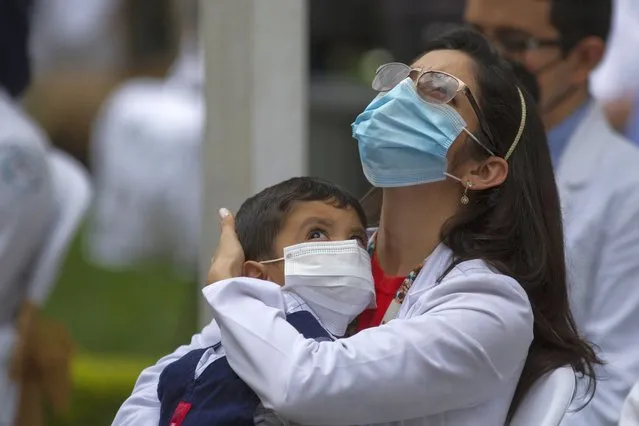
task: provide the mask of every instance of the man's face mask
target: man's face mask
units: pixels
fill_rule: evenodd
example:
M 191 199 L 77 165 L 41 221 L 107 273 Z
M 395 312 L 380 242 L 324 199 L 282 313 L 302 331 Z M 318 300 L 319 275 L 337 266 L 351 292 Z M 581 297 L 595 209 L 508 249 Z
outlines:
M 510 58 L 511 63 L 521 62 L 523 55 L 527 52 L 541 48 L 557 50 L 558 55 L 539 67 L 533 70 L 526 70 L 527 73 L 537 78 L 546 73 L 553 71 L 566 60 L 567 55 L 562 49 L 563 46 L 561 38 L 554 38 L 546 39 L 534 37 L 525 32 L 511 29 L 496 29 L 491 39 L 504 53 L 506 57 Z M 547 101 L 541 107 L 541 113 L 546 114 L 551 112 L 578 91 L 580 87 L 575 85 L 569 85 L 562 90 Z M 527 76 L 522 79 L 523 84 L 535 98 L 538 103 L 540 96 L 538 91 L 536 97 L 533 91 L 529 89 L 531 85 L 525 83 L 528 78 Z M 521 75 L 524 74 L 524 69 L 514 70 Z

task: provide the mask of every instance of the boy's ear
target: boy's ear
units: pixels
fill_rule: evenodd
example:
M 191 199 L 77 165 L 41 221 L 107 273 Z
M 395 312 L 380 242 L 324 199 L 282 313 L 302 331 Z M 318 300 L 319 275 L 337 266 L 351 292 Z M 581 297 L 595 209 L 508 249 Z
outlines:
M 266 266 L 258 262 L 252 261 L 246 261 L 243 266 L 243 276 L 252 278 L 263 279 L 268 279 L 266 270 Z

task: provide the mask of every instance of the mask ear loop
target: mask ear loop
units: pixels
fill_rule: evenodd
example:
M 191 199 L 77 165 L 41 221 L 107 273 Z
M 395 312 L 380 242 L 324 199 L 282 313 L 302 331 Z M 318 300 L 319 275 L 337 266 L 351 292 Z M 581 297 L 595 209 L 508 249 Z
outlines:
M 510 158 L 517 146 L 520 140 L 524 130 L 527 116 L 527 109 L 525 99 L 521 90 L 518 86 L 517 88 L 518 92 L 520 98 L 521 104 L 522 115 L 519 128 L 515 138 L 508 151 L 503 157 L 506 161 Z M 478 138 L 465 128 L 464 129 L 465 133 L 470 137 L 485 150 L 492 156 L 496 156 L 493 152 L 481 142 L 480 142 Z
M 257 262 L 264 265 L 265 264 L 270 264 L 279 262 L 284 260 L 285 258 L 283 257 L 282 257 L 274 259 Z
M 511 157 L 519 142 L 523 133 L 525 126 L 527 115 L 527 109 L 525 99 L 521 90 L 518 86 L 517 88 L 521 102 L 522 115 L 519 128 L 515 138 L 508 151 L 503 158 L 507 161 Z M 468 190 L 472 188 L 473 183 L 469 181 L 465 183 L 459 178 L 445 171 L 444 175 L 457 181 L 463 184 L 465 188 L 460 201 L 463 205 L 467 205 L 469 203 Z M 474 135 L 465 129 L 464 129 L 469 136 L 489 153 L 494 156 L 496 155 L 481 143 Z
M 481 142 L 480 141 L 478 138 L 465 128 L 464 127 L 464 132 L 470 137 L 487 152 L 492 156 L 496 156 L 493 151 L 489 149 L 486 145 Z

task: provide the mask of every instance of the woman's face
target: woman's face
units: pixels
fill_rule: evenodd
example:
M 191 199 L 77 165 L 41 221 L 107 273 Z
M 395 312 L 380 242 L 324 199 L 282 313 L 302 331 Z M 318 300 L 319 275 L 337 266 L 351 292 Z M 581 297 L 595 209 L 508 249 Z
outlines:
M 424 71 L 429 70 L 443 71 L 456 77 L 467 85 L 478 103 L 481 95 L 476 82 L 473 70 L 474 66 L 472 59 L 464 53 L 456 50 L 438 50 L 427 53 L 411 65 L 413 68 L 420 69 Z M 466 95 L 462 92 L 458 92 L 454 99 L 448 104 L 458 112 L 467 124 L 467 129 L 475 135 L 480 136 L 479 132 L 478 119 Z M 455 141 L 450 148 L 447 156 L 450 164 L 452 159 L 462 146 L 463 141 L 467 139 L 467 135 L 463 132 Z M 411 77 L 416 78 L 417 74 L 413 73 Z

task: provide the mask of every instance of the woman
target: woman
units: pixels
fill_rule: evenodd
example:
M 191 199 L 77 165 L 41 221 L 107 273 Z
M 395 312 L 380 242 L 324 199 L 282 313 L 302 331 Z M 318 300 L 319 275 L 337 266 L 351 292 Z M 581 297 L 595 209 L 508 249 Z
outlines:
M 235 372 L 257 392 L 266 407 L 297 423 L 343 425 L 400 422 L 405 425 L 502 425 L 511 417 L 526 392 L 541 375 L 569 363 L 579 375 L 592 376 L 593 363 L 599 362 L 590 347 L 578 337 L 568 306 L 560 210 L 544 129 L 528 95 L 516 88 L 514 75 L 482 36 L 469 30 L 458 30 L 433 41 L 411 68 L 395 64 L 380 68 L 373 87 L 387 94 L 378 96 L 355 121 L 353 129 L 359 145 L 364 173 L 376 189 L 369 201 L 381 220 L 371 243 L 378 307 L 363 314 L 357 326 L 363 330 L 348 338 L 318 343 L 304 339 L 284 320 L 280 288 L 265 281 L 238 277 L 243 258 L 230 214 L 223 219 L 221 243 L 210 270 L 209 282 L 219 281 L 204 290 L 217 320 L 186 345 L 142 373 L 131 397 L 121 408 L 114 425 L 149 425 L 158 420 L 157 380 L 164 367 L 191 350 L 221 343 Z
M 316 343 L 302 338 L 283 319 L 276 289 L 248 279 L 232 279 L 211 285 L 204 291 L 214 311 L 228 358 L 238 375 L 256 391 L 264 403 L 288 419 L 305 424 L 355 424 L 403 421 L 407 424 L 450 425 L 499 425 L 508 421 L 533 383 L 542 375 L 567 363 L 580 375 L 589 376 L 594 386 L 593 365 L 599 362 L 591 347 L 578 336 L 568 305 L 560 207 L 544 131 L 530 97 L 516 87 L 513 74 L 481 36 L 469 30 L 457 30 L 430 43 L 424 55 L 408 68 L 394 63 L 381 67 L 372 86 L 385 94 L 377 97 L 357 119 L 352 128 L 358 143 L 365 175 L 381 195 L 379 230 L 371 240 L 378 309 L 362 314 L 360 329 L 388 323 L 334 343 Z M 229 216 L 223 220 L 223 240 L 211 268 L 210 282 L 237 276 L 242 257 Z

